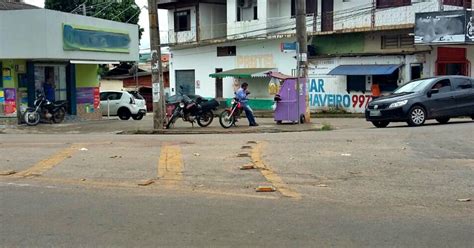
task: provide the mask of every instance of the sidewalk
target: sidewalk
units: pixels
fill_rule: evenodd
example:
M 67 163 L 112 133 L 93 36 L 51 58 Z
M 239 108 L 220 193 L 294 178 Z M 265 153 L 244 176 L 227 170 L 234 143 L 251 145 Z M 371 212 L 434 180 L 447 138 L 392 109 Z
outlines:
M 241 118 L 235 127 L 225 129 L 220 126 L 218 117 L 215 117 L 210 126 L 202 128 L 195 124 L 193 128 L 190 122 L 184 122 L 180 119 L 176 121 L 174 127 L 163 131 L 153 130 L 153 115 L 149 114 L 139 121 L 132 120 L 122 121 L 115 117 L 108 119 L 105 116 L 103 120 L 87 121 L 66 121 L 60 124 L 53 124 L 41 123 L 37 126 L 31 127 L 24 125 L 4 125 L 0 126 L 0 134 L 84 134 L 101 133 L 124 134 L 207 134 L 230 133 L 268 133 L 289 132 L 318 131 L 323 129 L 323 123 L 317 119 L 313 119 L 312 123 L 306 124 L 285 124 L 277 125 L 272 118 L 257 118 L 257 122 L 261 125 L 257 127 L 249 127 L 245 117 Z M 326 125 L 325 130 L 330 126 Z

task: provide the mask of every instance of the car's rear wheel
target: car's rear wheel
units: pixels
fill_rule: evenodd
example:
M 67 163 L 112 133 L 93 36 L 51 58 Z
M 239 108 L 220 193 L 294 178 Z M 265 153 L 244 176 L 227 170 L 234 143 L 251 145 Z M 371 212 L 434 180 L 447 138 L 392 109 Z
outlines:
M 449 122 L 450 118 L 436 118 L 436 121 L 442 124 L 445 124 Z
M 118 113 L 118 117 L 122 120 L 126 120 L 130 119 L 131 115 L 130 111 L 126 108 L 123 108 L 119 109 Z
M 388 126 L 390 122 L 388 121 L 372 121 L 372 123 L 375 127 L 380 128 L 384 128 Z
M 426 112 L 423 107 L 416 105 L 417 106 L 413 106 L 408 113 L 408 120 L 407 122 L 409 126 L 419 126 L 423 125 L 426 120 Z
M 474 115 L 473 116 L 472 114 L 471 119 L 474 120 Z

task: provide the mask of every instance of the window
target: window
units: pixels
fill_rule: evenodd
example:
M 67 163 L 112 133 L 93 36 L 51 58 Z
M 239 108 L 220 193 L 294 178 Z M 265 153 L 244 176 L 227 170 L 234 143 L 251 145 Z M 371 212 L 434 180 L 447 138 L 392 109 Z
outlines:
M 454 6 L 465 7 L 470 8 L 472 4 L 472 1 L 470 0 L 443 0 L 443 4 L 446 5 L 450 5 Z
M 461 90 L 468 90 L 473 88 L 473 86 L 471 80 L 466 78 L 453 78 L 452 81 L 454 88 L 456 91 Z
M 348 92 L 355 91 L 360 91 L 365 92 L 366 90 L 366 77 L 365 75 L 359 76 L 361 75 L 348 75 L 347 78 L 347 90 Z
M 186 10 L 182 11 L 178 11 L 174 12 L 174 26 L 175 32 L 188 31 L 192 30 L 191 29 L 191 17 L 190 10 Z
M 439 81 L 433 85 L 432 89 L 438 89 L 440 93 L 450 92 L 451 90 L 451 84 L 449 79 L 444 79 Z
M 226 46 L 224 47 L 217 47 L 217 55 L 218 57 L 231 56 L 236 56 L 236 46 Z
M 382 38 L 381 43 L 382 41 L 381 48 L 383 49 L 387 49 L 408 48 L 413 48 L 414 46 L 414 37 L 410 36 L 406 34 L 403 34 L 399 35 L 383 35 Z
M 387 8 L 396 7 L 407 6 L 411 5 L 411 0 L 377 0 L 376 3 L 376 8 Z
M 102 92 L 104 93 L 100 93 L 100 99 L 101 101 L 114 100 L 120 100 L 122 96 L 122 93 L 116 92 Z
M 237 18 L 237 22 L 244 21 L 258 20 L 258 7 L 257 0 L 237 0 L 236 2 Z
M 317 0 L 306 0 L 306 13 L 307 15 L 311 15 L 315 13 L 317 13 Z M 291 16 L 294 17 L 296 16 L 296 0 L 291 0 Z
M 258 10 L 257 6 L 254 6 L 253 9 L 253 19 L 256 20 L 258 19 Z

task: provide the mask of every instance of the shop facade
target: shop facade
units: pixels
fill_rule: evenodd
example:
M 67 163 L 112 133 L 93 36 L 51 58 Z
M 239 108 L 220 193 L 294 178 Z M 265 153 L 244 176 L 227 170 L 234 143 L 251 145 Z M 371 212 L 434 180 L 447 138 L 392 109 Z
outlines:
M 126 24 L 95 18 L 42 9 L 0 11 L 0 117 L 16 117 L 20 114 L 22 109 L 32 105 L 38 92 L 43 92 L 51 101 L 68 100 L 68 114 L 86 119 L 98 119 L 102 117 L 99 108 L 99 83 L 98 68 L 99 64 L 107 64 L 123 61 L 138 61 L 138 29 L 137 25 Z

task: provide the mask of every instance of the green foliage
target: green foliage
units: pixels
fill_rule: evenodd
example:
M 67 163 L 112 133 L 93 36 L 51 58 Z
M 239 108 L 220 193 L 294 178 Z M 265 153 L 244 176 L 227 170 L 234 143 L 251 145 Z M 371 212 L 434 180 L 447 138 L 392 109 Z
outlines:
M 127 22 L 133 24 L 137 24 L 139 20 L 139 16 L 141 11 L 139 6 L 136 5 L 134 0 L 65 0 L 45 0 L 45 8 L 65 12 L 70 12 L 76 9 L 75 13 L 82 13 L 82 8 L 78 6 L 85 2 L 86 6 L 87 16 L 91 16 L 104 19 L 121 22 Z M 144 29 L 139 27 L 139 38 L 141 38 L 142 33 Z

